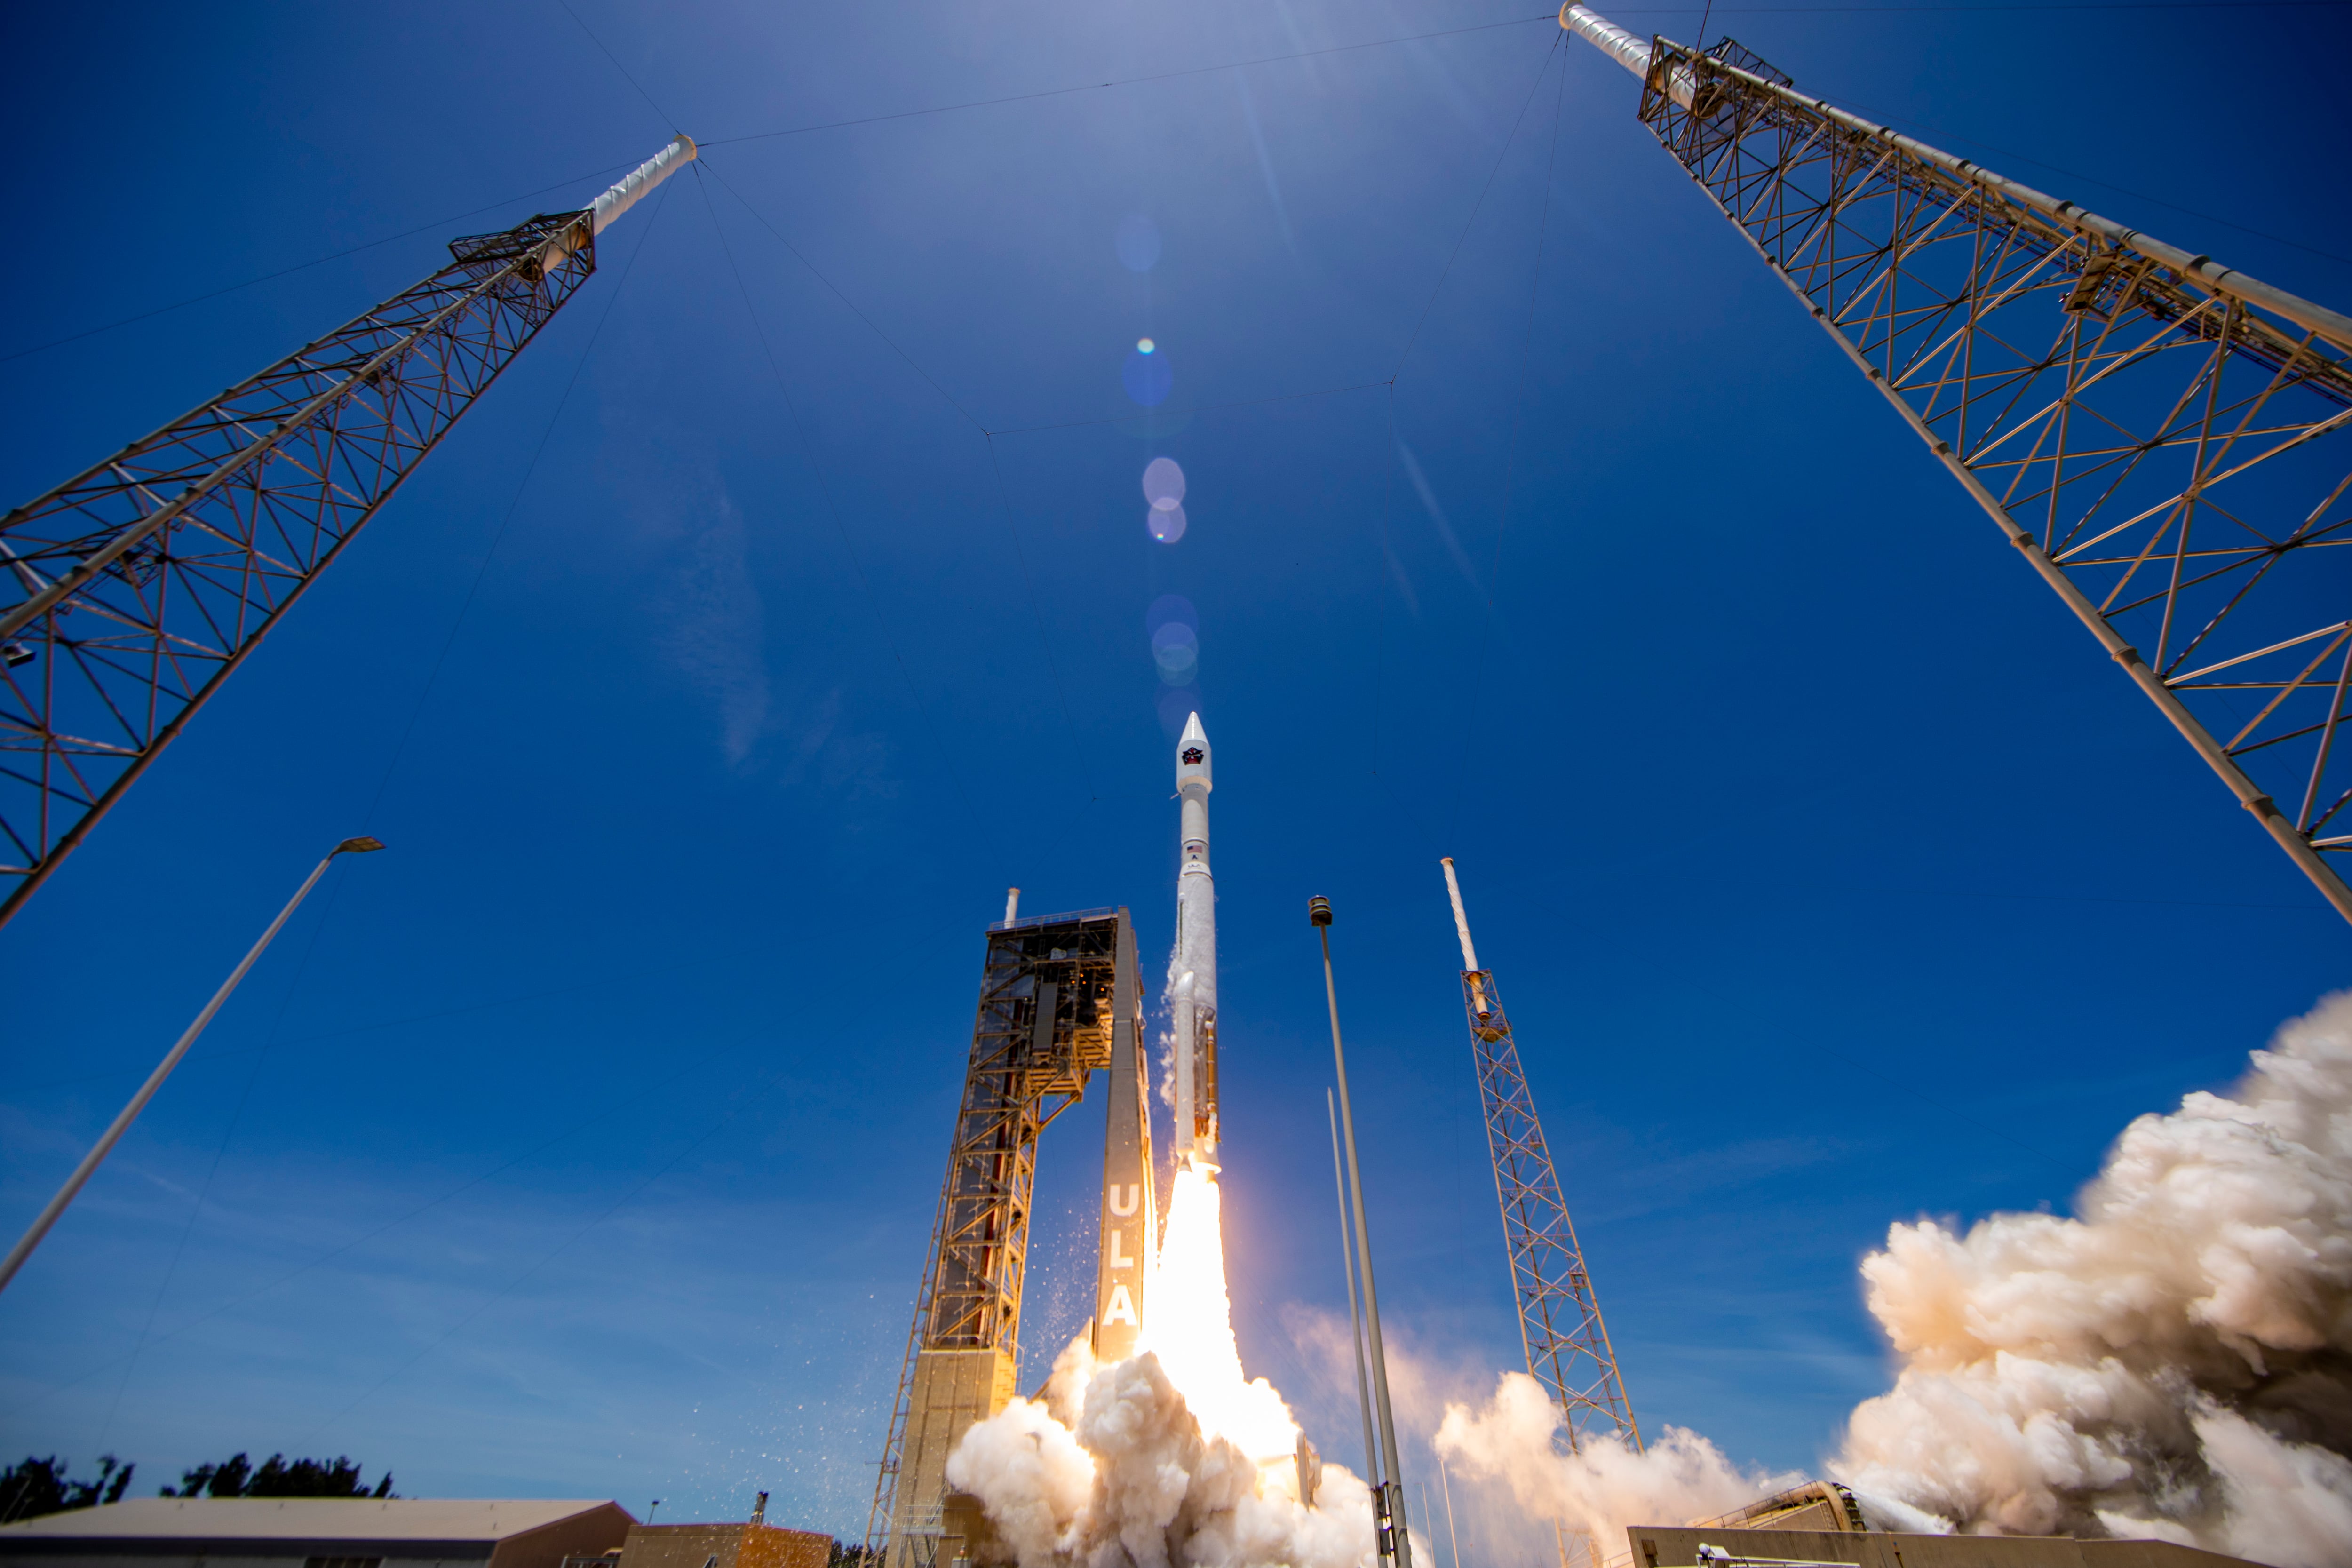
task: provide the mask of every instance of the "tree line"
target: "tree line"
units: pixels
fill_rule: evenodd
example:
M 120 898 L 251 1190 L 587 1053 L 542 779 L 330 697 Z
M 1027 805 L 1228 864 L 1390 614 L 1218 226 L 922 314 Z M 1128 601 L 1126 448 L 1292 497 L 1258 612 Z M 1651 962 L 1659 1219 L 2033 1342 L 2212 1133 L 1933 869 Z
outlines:
M 168 1498 L 392 1498 L 393 1474 L 387 1469 L 373 1489 L 365 1484 L 361 1465 L 345 1456 L 326 1460 L 274 1454 L 257 1467 L 243 1451 L 226 1460 L 184 1470 L 179 1487 L 164 1486 L 157 1495 Z M 97 1476 L 85 1480 L 70 1476 L 70 1464 L 53 1456 L 31 1457 L 0 1473 L 0 1523 L 117 1502 L 125 1496 L 136 1467 L 111 1455 L 100 1456 Z

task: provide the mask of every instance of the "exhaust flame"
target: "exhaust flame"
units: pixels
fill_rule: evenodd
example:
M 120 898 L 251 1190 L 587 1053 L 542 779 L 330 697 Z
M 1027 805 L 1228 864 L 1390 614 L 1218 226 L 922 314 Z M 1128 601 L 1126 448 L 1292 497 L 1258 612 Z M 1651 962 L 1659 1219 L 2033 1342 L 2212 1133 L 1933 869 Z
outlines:
M 1224 1437 L 1260 1463 L 1290 1462 L 1300 1431 L 1283 1399 L 1265 1378 L 1245 1378 L 1231 1321 L 1222 1241 L 1220 1188 L 1212 1175 L 1187 1165 L 1176 1173 L 1152 1290 L 1150 1318 L 1141 1337 L 1141 1349 L 1152 1352 L 1208 1437 Z
M 1150 1287 L 1143 1346 L 1131 1360 L 1097 1366 L 1083 1334 L 1058 1357 L 1042 1403 L 1015 1397 L 1003 1412 L 970 1428 L 947 1462 L 950 1485 L 980 1498 L 996 1539 L 974 1543 L 975 1560 L 1029 1568 L 1374 1568 L 1372 1502 L 1363 1480 L 1327 1462 L 1313 1506 L 1301 1503 L 1294 1456 L 1300 1431 L 1283 1398 L 1265 1379 L 1245 1377 L 1231 1324 L 1221 1232 L 1221 1194 L 1212 1173 L 1181 1164 Z

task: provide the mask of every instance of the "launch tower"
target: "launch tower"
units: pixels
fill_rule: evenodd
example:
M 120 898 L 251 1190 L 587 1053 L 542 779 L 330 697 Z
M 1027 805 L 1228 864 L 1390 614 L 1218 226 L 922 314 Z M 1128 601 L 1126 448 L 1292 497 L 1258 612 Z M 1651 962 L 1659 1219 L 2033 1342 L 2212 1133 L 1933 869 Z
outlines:
M 1572 1450 L 1591 1434 L 1616 1433 L 1638 1451 L 1641 1439 L 1516 1047 L 1516 1040 L 1491 972 L 1478 965 L 1452 858 L 1442 861 L 1464 963 L 1462 985 L 1528 1369 L 1559 1409 Z
M 1121 907 L 1000 921 L 989 927 L 974 1033 L 946 1173 L 866 1536 L 871 1561 L 883 1568 L 941 1568 L 963 1554 L 982 1526 L 977 1506 L 948 1490 L 946 1458 L 970 1425 L 1001 1412 L 1015 1392 L 1021 1315 L 1038 1139 L 1045 1128 L 1081 1099 L 1092 1073 L 1108 1068 L 1110 1083 L 1096 1328 L 1097 1355 L 1117 1360 L 1131 1352 L 1145 1303 L 1146 1262 L 1154 1246 L 1150 1140 L 1136 942 L 1128 910 Z

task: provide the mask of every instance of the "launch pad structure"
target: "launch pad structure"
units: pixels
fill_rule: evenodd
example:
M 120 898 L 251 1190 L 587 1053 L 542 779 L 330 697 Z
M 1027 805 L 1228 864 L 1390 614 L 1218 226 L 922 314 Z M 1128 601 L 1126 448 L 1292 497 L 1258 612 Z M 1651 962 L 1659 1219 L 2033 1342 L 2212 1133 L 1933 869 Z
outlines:
M 950 1489 L 946 1459 L 971 1424 L 1000 1413 L 1014 1395 L 1038 1140 L 1045 1128 L 1080 1100 L 1094 1073 L 1109 1075 L 1094 1334 L 1097 1357 L 1118 1361 L 1133 1353 L 1142 1318 L 1156 1214 L 1139 977 L 1132 918 L 1123 906 L 1021 919 L 1009 917 L 989 927 L 971 1046 L 941 1192 L 865 1541 L 874 1568 L 936 1568 L 964 1558 L 984 1526 L 976 1502 Z

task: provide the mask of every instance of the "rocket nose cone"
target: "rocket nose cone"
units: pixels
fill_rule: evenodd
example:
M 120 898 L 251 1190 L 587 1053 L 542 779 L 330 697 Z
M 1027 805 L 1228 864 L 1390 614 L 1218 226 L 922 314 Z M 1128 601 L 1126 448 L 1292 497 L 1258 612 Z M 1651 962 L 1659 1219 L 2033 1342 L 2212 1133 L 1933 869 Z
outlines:
M 1178 788 L 1183 788 L 1188 779 L 1206 784 L 1210 774 L 1210 748 L 1199 714 L 1192 712 L 1178 742 L 1176 759 Z

